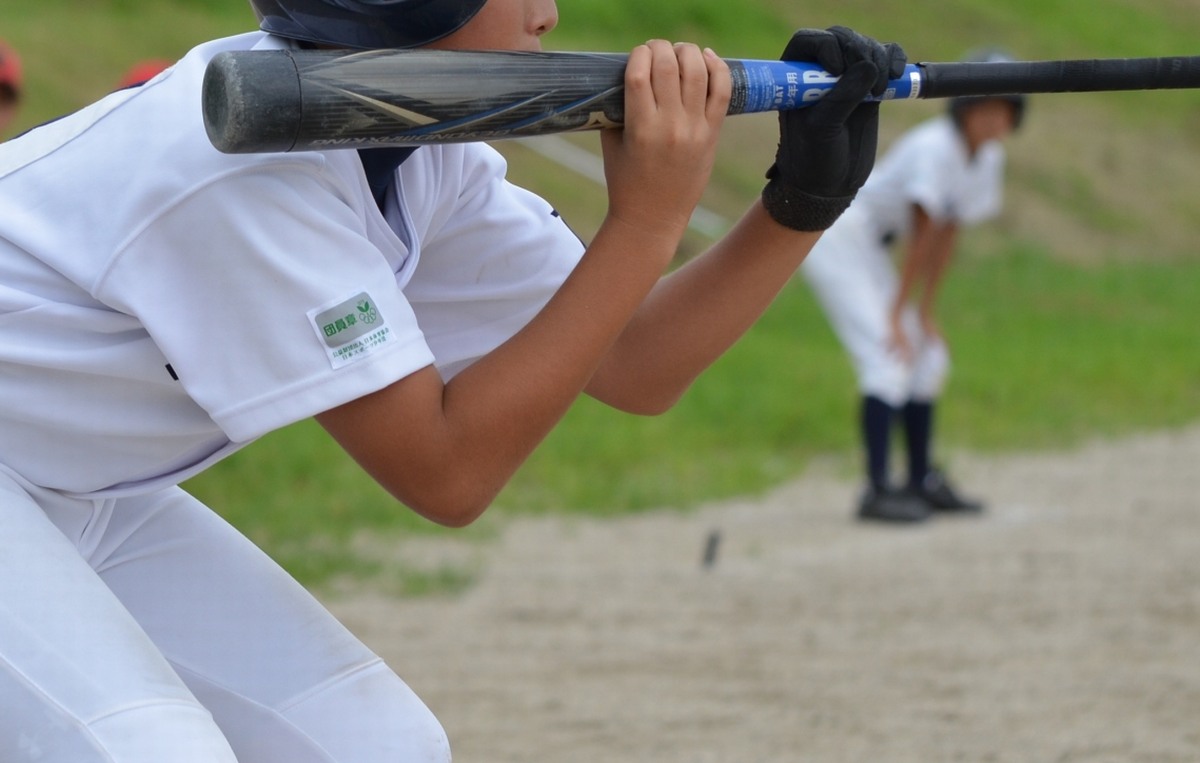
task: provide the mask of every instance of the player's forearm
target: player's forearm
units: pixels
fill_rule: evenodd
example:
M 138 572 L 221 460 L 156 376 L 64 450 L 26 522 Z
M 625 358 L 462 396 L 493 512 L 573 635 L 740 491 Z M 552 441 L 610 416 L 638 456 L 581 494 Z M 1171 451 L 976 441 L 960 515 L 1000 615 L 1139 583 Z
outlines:
M 944 276 L 953 257 L 957 243 L 958 227 L 952 224 L 948 224 L 938 229 L 930 245 L 930 251 L 927 263 L 921 303 L 921 310 L 927 314 L 932 314 L 937 295 L 944 280 Z
M 927 241 L 916 235 L 909 243 L 906 249 L 901 269 L 899 282 L 892 306 L 892 316 L 898 315 L 910 301 L 927 267 L 929 250 Z
M 678 243 L 678 235 L 628 225 L 611 215 L 600 229 L 580 264 L 537 317 L 511 340 L 457 376 L 445 388 L 443 410 L 448 438 L 431 466 L 461 486 L 461 475 L 471 474 L 468 488 L 478 491 L 449 523 L 460 524 L 478 515 L 562 417 L 584 389 L 629 411 L 648 412 L 665 401 L 668 406 L 763 313 L 815 242 L 819 234 L 800 234 L 780 226 L 757 207 L 717 246 L 667 278 L 659 280 Z
M 317 418 L 356 460 L 394 497 L 432 521 L 461 527 L 479 516 L 577 398 L 603 357 L 670 260 L 675 241 L 607 222 L 577 267 L 546 306 L 523 330 L 444 385 L 430 368 L 375 394 Z
M 515 439 L 534 444 L 551 428 L 583 390 L 664 271 L 675 247 L 674 239 L 639 234 L 607 221 L 599 230 L 583 259 L 541 312 L 516 336 L 455 378 L 447 387 L 447 409 L 462 397 L 467 404 L 506 394 L 512 398 L 478 406 L 486 410 L 501 411 L 514 420 L 497 424 L 496 430 L 511 437 L 525 430 L 529 434 Z
M 672 406 L 696 378 L 742 336 L 767 309 L 820 236 L 816 233 L 800 233 L 780 226 L 756 203 L 734 229 L 711 249 L 660 281 L 642 304 L 586 390 L 601 401 L 631 413 L 658 414 Z
M 912 298 L 920 283 L 923 287 L 927 279 L 933 255 L 936 238 L 936 225 L 920 206 L 914 204 L 912 213 L 913 217 L 912 232 L 905 248 L 900 273 L 899 283 L 892 307 L 892 317 L 898 316 Z

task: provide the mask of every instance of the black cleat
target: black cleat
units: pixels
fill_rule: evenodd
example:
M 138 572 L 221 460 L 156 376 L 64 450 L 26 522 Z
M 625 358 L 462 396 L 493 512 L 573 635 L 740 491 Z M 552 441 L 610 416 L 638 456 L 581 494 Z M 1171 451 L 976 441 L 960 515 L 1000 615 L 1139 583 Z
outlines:
M 964 498 L 954 490 L 941 472 L 935 469 L 931 469 L 919 487 L 909 490 L 926 503 L 932 511 L 952 513 L 977 513 L 983 511 L 983 504 L 976 500 Z
M 890 489 L 878 490 L 874 488 L 868 488 L 860 500 L 857 515 L 859 519 L 897 523 L 912 523 L 924 521 L 931 515 L 929 503 L 908 491 Z

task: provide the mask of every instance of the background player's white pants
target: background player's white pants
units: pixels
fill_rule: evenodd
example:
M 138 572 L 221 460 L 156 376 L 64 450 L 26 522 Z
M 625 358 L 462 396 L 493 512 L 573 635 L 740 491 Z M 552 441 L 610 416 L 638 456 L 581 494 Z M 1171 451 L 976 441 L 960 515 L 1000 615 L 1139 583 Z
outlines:
M 53 763 L 389 763 L 449 761 L 448 745 L 440 724 L 413 692 L 281 569 L 211 511 L 176 487 L 150 496 L 108 501 L 80 501 L 31 487 L 0 465 L 0 761 Z
M 943 341 L 922 332 L 916 311 L 909 306 L 903 316 L 905 333 L 914 352 L 911 362 L 906 362 L 891 344 L 890 311 L 899 286 L 899 278 L 888 251 L 869 223 L 852 207 L 821 238 L 801 267 L 801 273 L 812 287 L 834 331 L 851 358 L 861 394 L 879 398 L 893 407 L 899 407 L 909 400 L 933 401 L 941 394 L 949 368 L 949 356 Z

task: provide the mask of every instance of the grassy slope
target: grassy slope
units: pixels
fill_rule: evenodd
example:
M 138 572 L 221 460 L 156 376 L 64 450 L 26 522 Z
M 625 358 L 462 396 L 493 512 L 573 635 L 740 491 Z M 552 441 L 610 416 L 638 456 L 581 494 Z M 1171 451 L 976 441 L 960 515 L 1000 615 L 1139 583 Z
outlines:
M 1013 143 L 1009 209 L 999 223 L 967 236 L 962 261 L 946 291 L 943 312 L 958 366 L 946 401 L 945 438 L 952 446 L 980 448 L 1055 447 L 1095 435 L 1168 425 L 1200 417 L 1200 356 L 1195 352 L 1200 284 L 1200 100 L 1195 92 L 1035 97 L 1028 126 Z M 703 379 L 676 412 L 650 421 L 620 416 L 582 400 L 500 499 L 503 509 L 621 511 L 755 491 L 797 473 L 814 454 L 852 452 L 853 382 L 842 354 L 804 288 L 790 288 L 754 331 Z M 901 40 L 914 60 L 948 60 L 979 44 L 1002 44 L 1026 58 L 1195 54 L 1200 8 L 1188 0 L 1091 0 L 1025 2 L 856 0 L 724 2 L 635 3 L 631 0 L 573 0 L 559 4 L 564 26 L 547 41 L 557 49 L 623 49 L 651 35 L 702 41 L 733 57 L 773 57 L 792 27 L 844 23 L 881 38 Z M 308 422 L 259 442 L 190 484 L 308 581 L 357 565 L 343 549 L 354 528 L 422 527 L 422 523 L 396 508 Z M 39 0 L 0 8 L 0 33 L 25 53 L 30 98 L 22 115 L 22 128 L 82 104 L 111 86 L 128 66 L 141 58 L 175 56 L 202 39 L 247 30 L 253 22 L 243 0 Z M 774 119 L 760 116 L 731 119 L 707 205 L 732 218 L 754 197 L 774 147 Z M 586 238 L 599 220 L 605 195 L 515 144 L 502 144 L 516 178 L 553 199 Z M 885 106 L 884 139 L 942 108 L 936 103 Z M 571 138 L 594 151 L 595 135 Z M 691 237 L 689 254 L 706 243 Z

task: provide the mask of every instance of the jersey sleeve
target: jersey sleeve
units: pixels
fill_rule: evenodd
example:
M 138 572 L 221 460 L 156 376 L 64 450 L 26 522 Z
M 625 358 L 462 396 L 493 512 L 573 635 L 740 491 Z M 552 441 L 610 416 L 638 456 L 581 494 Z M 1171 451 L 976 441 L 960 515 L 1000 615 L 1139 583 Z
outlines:
M 386 237 L 373 229 L 359 186 L 322 169 L 318 162 L 299 162 L 240 172 L 194 191 L 156 216 L 117 255 L 98 287 L 101 299 L 137 317 L 160 347 L 186 392 L 234 442 L 245 441 L 377 390 L 433 361 L 412 309 L 397 286 L 391 261 L 372 238 L 386 243 Z
M 451 377 L 516 334 L 543 308 L 578 263 L 585 247 L 547 201 L 507 181 L 505 161 L 493 149 L 481 144 L 422 149 L 400 169 L 405 196 L 409 198 L 421 239 L 421 259 L 405 291 L 444 378 Z M 433 194 L 422 188 L 423 179 L 433 174 L 444 179 Z M 431 197 L 439 200 L 436 207 L 430 204 Z

